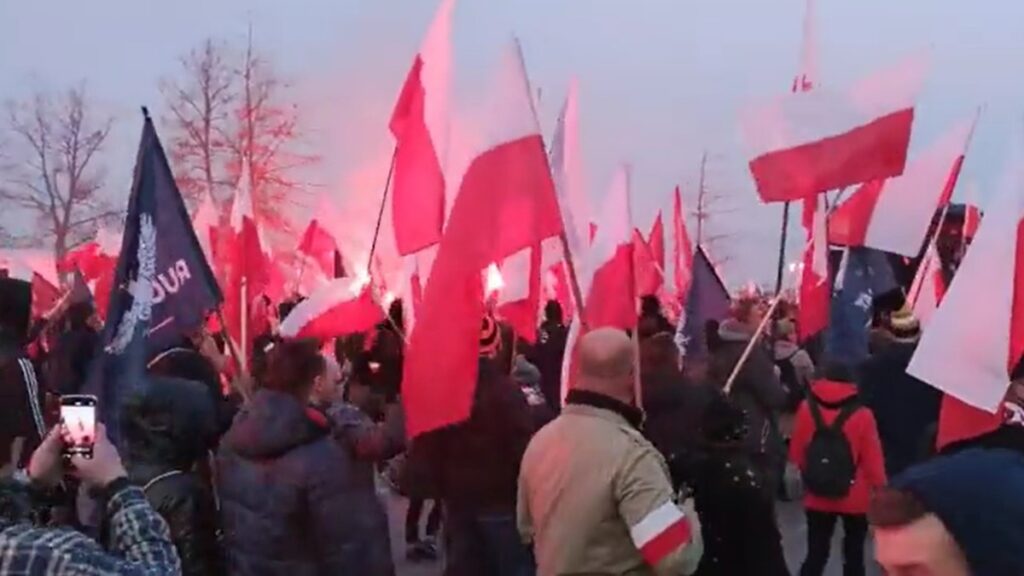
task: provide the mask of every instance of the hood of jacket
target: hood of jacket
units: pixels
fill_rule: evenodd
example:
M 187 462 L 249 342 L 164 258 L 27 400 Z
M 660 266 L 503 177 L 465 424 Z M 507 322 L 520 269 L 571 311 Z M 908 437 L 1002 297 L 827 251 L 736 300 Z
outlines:
M 25 281 L 11 278 L 0 278 L 0 333 L 5 333 L 19 342 L 23 342 L 28 335 L 31 319 L 32 292 L 30 283 Z
M 327 435 L 329 431 L 326 420 L 320 413 L 313 415 L 310 409 L 294 397 L 285 393 L 265 389 L 257 392 L 237 416 L 231 428 L 222 439 L 223 444 L 244 458 L 255 459 L 276 458 L 300 446 L 310 443 Z
M 144 387 L 128 396 L 123 405 L 124 446 L 125 458 L 131 465 L 158 464 L 174 467 L 188 467 L 203 456 L 207 448 L 213 444 L 218 430 L 214 404 L 203 384 L 188 380 L 150 375 Z
M 719 336 L 723 342 L 747 342 L 751 339 L 753 332 L 747 325 L 735 319 L 730 318 L 721 322 L 719 329 Z
M 856 384 L 822 379 L 813 382 L 811 392 L 821 403 L 827 405 L 837 405 L 845 402 L 857 395 L 858 391 Z

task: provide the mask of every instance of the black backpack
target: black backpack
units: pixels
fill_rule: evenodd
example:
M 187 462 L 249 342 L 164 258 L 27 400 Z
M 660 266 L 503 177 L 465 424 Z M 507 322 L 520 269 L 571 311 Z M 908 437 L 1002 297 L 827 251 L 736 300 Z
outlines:
M 808 492 L 822 498 L 838 500 L 847 496 L 855 479 L 857 467 L 851 446 L 843 431 L 843 425 L 862 407 L 855 398 L 844 403 L 832 424 L 828 426 L 824 421 L 818 399 L 811 393 L 807 397 L 809 407 L 815 426 L 814 434 L 805 451 L 805 465 L 802 475 L 803 483 Z

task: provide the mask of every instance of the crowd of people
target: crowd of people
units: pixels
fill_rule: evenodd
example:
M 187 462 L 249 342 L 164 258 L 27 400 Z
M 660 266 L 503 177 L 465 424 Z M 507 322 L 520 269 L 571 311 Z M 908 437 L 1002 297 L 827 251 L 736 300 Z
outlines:
M 707 325 L 704 354 L 685 354 L 656 301 L 645 298 L 635 335 L 613 328 L 590 329 L 569 351 L 566 321 L 557 303 L 548 303 L 532 344 L 489 314 L 481 320 L 478 379 L 469 420 L 407 439 L 401 402 L 403 320 L 399 304 L 376 330 L 327 342 L 277 338 L 272 313 L 251 351 L 251 374 L 233 368 L 221 337 L 202 327 L 173 347 L 151 355 L 145 384 L 121 400 L 120 438 L 110 439 L 99 424 L 92 458 L 62 456 L 67 434 L 54 408 L 61 395 L 82 393 L 99 340 L 99 324 L 89 303 L 74 304 L 48 320 L 32 322 L 30 284 L 3 278 L 0 289 L 0 574 L 394 575 L 394 548 L 413 562 L 432 563 L 447 576 L 547 576 L 576 574 L 742 576 L 823 575 L 837 524 L 843 525 L 843 575 L 865 575 L 867 534 L 874 532 L 874 558 L 890 575 L 1019 576 L 1024 572 L 1024 427 L 1012 419 L 989 434 L 934 451 L 941 394 L 905 373 L 921 329 L 906 309 L 878 315 L 869 361 L 854 366 L 797 343 L 793 313 L 782 306 L 764 334 L 760 331 L 768 307 L 762 298 L 739 298 L 725 320 Z M 777 502 L 799 496 L 806 513 L 807 557 L 796 571 L 787 566 L 777 515 Z M 389 487 L 409 499 L 403 543 L 391 541 L 383 490 Z M 1024 405 L 1023 377 L 1011 384 L 1008 402 Z M 576 358 L 571 385 L 561 378 L 566 354 Z

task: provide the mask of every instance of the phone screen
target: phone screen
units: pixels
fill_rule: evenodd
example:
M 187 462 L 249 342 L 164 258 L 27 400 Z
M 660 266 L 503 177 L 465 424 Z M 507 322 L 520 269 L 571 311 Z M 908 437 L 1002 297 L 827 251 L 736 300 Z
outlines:
M 67 444 L 65 452 L 71 454 L 77 454 L 91 456 L 95 439 L 96 409 L 96 398 L 89 396 L 68 396 L 61 399 L 61 418 L 67 432 L 66 437 Z

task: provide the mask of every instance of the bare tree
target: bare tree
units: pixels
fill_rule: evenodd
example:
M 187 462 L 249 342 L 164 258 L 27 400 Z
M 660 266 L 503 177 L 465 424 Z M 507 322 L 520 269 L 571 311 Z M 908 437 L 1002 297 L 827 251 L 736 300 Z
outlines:
M 283 102 L 282 94 L 288 87 L 276 73 L 271 64 L 254 50 L 251 27 L 247 43 L 238 72 L 240 85 L 235 130 L 226 135 L 234 151 L 236 179 L 241 177 L 241 165 L 249 166 L 250 187 L 257 215 L 272 230 L 282 233 L 291 232 L 291 225 L 281 207 L 298 203 L 298 197 L 307 193 L 306 187 L 294 178 L 295 171 L 317 161 L 317 157 L 296 151 L 296 144 L 300 136 L 298 129 L 298 110 L 296 105 Z
M 231 109 L 234 103 L 236 78 L 230 62 L 231 58 L 226 45 L 208 39 L 180 60 L 181 70 L 178 79 L 162 81 L 161 88 L 170 116 L 167 122 L 171 125 L 170 151 L 179 187 L 186 199 L 194 203 L 205 189 L 217 200 L 224 200 L 229 194 L 225 192 L 233 183 L 226 171 L 226 165 L 231 156 L 231 148 L 223 136 L 232 122 Z
M 104 183 L 105 172 L 98 159 L 111 128 L 112 118 L 98 117 L 91 108 L 84 86 L 78 85 L 55 98 L 42 92 L 36 92 L 28 101 L 8 103 L 8 118 L 11 135 L 8 160 L 3 165 L 0 199 L 36 215 L 38 227 L 33 239 L 37 241 L 52 241 L 56 258 L 62 259 L 66 252 L 94 234 L 98 225 L 106 221 L 116 219 L 120 213 L 97 195 Z

